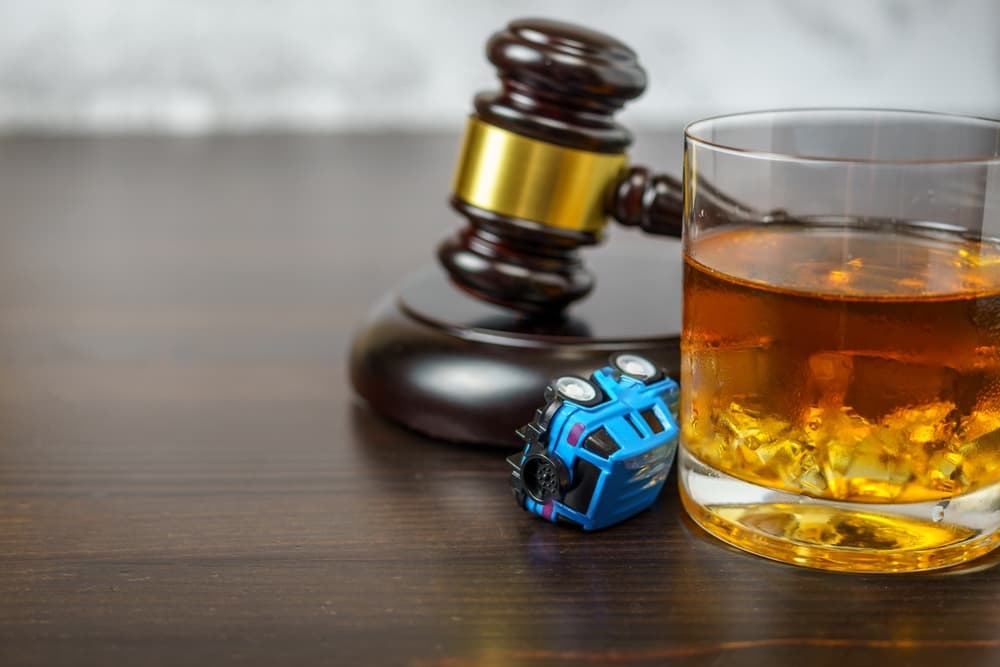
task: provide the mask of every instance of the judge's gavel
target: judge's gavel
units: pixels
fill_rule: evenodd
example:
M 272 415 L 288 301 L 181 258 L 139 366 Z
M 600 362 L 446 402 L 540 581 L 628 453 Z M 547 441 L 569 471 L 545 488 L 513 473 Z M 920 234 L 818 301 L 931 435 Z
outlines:
M 536 317 L 558 317 L 569 304 L 591 292 L 595 278 L 583 267 L 577 248 L 598 243 L 608 217 L 655 234 L 680 236 L 684 194 L 679 179 L 638 166 L 628 166 L 625 152 L 633 137 L 612 115 L 645 90 L 646 76 L 633 50 L 608 35 L 560 22 L 533 19 L 514 21 L 487 42 L 487 57 L 496 66 L 502 89 L 474 97 L 475 112 L 469 118 L 454 179 L 451 204 L 469 223 L 438 247 L 438 257 L 455 284 L 476 297 Z
M 433 438 L 510 446 L 513 432 L 532 414 L 552 377 L 585 373 L 606 363 L 609 351 L 627 349 L 640 353 L 676 377 L 679 372 L 680 293 L 681 265 L 673 251 L 656 258 L 607 254 L 593 260 L 603 285 L 567 313 L 567 307 L 591 292 L 596 280 L 583 266 L 578 248 L 599 242 L 608 218 L 658 234 L 680 236 L 685 197 L 679 179 L 626 163 L 631 134 L 612 116 L 644 90 L 647 80 L 633 50 L 615 39 L 581 27 L 545 20 L 516 20 L 488 40 L 486 52 L 499 74 L 501 90 L 477 95 L 458 159 L 450 203 L 468 222 L 437 249 L 446 273 L 434 268 L 417 272 L 378 304 L 352 346 L 351 377 L 356 390 L 374 410 Z M 699 220 L 756 218 L 760 215 L 719 191 L 700 174 L 696 177 Z

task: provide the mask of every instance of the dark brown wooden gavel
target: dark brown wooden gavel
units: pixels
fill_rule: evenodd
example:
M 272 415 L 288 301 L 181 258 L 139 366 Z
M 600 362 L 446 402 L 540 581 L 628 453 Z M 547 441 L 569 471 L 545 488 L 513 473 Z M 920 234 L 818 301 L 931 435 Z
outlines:
M 474 296 L 537 317 L 558 316 L 567 305 L 591 292 L 595 279 L 584 267 L 577 248 L 598 243 L 608 217 L 655 234 L 680 236 L 684 194 L 679 179 L 638 166 L 628 166 L 625 151 L 633 139 L 629 131 L 614 120 L 613 114 L 644 91 L 647 78 L 632 49 L 609 36 L 569 24 L 543 20 L 517 20 L 487 42 L 487 57 L 496 66 L 502 89 L 476 96 L 458 161 L 451 204 L 469 223 L 439 246 L 438 256 L 454 283 Z

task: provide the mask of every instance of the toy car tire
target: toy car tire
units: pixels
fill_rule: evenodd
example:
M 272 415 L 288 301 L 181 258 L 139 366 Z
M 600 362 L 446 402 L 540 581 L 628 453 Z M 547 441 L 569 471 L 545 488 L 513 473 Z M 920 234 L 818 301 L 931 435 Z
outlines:
M 564 464 L 559 459 L 552 459 L 542 454 L 534 454 L 526 457 L 522 465 L 521 472 L 524 491 L 532 498 L 541 503 L 552 499 L 561 500 L 569 483 L 569 476 Z
M 600 404 L 604 399 L 602 392 L 597 385 L 583 378 L 571 375 L 559 377 L 552 381 L 551 387 L 556 396 L 562 399 L 571 401 L 579 405 L 589 407 Z
M 646 384 L 650 384 L 663 378 L 663 372 L 655 363 L 640 355 L 626 352 L 614 354 L 610 361 L 612 367 L 623 375 L 630 377 Z

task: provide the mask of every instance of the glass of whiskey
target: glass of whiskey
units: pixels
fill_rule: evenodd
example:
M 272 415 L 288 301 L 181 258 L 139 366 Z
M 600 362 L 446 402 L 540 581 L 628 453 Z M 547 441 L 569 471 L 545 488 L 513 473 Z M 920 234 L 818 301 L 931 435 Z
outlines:
M 1000 121 L 920 112 L 834 109 L 757 112 L 696 121 L 685 129 L 684 309 L 682 338 L 679 476 L 683 504 L 695 522 L 722 540 L 756 554 L 792 564 L 842 571 L 895 572 L 947 567 L 978 557 L 1000 544 Z

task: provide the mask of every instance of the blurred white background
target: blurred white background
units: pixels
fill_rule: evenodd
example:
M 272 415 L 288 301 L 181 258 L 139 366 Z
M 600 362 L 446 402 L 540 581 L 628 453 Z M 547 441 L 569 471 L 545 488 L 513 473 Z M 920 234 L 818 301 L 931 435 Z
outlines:
M 313 129 L 457 128 L 469 108 L 473 92 L 494 87 L 494 75 L 482 53 L 486 38 L 513 17 L 540 16 L 576 21 L 609 33 L 635 47 L 649 75 L 649 92 L 629 108 L 622 120 L 640 127 L 673 127 L 700 116 L 745 109 L 816 105 L 904 107 L 1000 116 L 1000 3 L 995 0 L 562 0 L 553 2 L 432 0 L 371 0 L 340 2 L 333 0 L 0 0 L 0 131 L 42 130 L 203 132 L 216 130 Z

